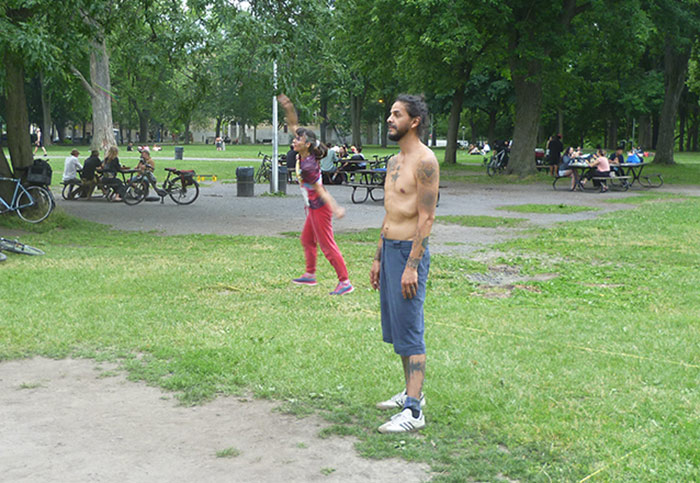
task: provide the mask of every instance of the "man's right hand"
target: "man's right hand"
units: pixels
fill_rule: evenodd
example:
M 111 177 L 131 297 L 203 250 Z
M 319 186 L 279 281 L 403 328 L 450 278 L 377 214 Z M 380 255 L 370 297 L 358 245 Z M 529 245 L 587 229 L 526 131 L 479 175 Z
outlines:
M 380 260 L 374 260 L 371 268 L 370 275 L 370 283 L 372 288 L 376 290 L 380 288 L 379 282 L 380 278 Z

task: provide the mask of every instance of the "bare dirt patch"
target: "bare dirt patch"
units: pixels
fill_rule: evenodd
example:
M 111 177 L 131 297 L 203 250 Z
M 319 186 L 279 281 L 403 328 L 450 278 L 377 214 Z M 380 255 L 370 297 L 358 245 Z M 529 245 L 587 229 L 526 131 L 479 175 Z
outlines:
M 116 367 L 87 360 L 34 359 L 0 362 L 0 480 L 16 482 L 130 482 L 135 481 L 192 482 L 280 482 L 305 482 L 428 481 L 428 466 L 395 459 L 371 460 L 359 457 L 353 447 L 355 439 L 336 437 L 321 439 L 317 434 L 328 424 L 315 415 L 301 419 L 274 411 L 278 404 L 247 398 L 221 397 L 210 403 L 194 407 L 179 407 L 170 394 L 141 383 L 129 382 Z

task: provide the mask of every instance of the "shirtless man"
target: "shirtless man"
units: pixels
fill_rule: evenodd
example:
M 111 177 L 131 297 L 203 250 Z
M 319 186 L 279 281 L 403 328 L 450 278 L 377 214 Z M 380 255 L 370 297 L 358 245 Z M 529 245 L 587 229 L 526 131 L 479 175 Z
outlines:
M 424 101 L 416 96 L 400 95 L 392 106 L 388 124 L 388 135 L 391 140 L 398 141 L 400 153 L 388 162 L 385 184 L 385 214 L 379 243 L 370 273 L 370 285 L 380 292 L 383 341 L 393 344 L 395 352 L 401 356 L 406 384 L 405 389 L 388 400 L 377 404 L 378 409 L 397 410 L 401 411 L 378 429 L 383 433 L 398 433 L 418 430 L 426 425 L 422 409 L 426 401 L 422 393 L 426 362 L 423 311 L 430 260 L 428 242 L 435 215 L 439 182 L 439 165 L 434 153 L 420 141 L 421 131 L 426 127 L 428 111 Z

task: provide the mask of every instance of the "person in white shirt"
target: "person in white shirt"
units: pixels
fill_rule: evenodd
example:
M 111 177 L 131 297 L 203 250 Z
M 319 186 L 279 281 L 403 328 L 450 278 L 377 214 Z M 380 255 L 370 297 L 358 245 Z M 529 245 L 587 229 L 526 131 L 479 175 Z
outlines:
M 62 180 L 65 182 L 72 180 L 78 180 L 79 178 L 77 170 L 82 170 L 82 166 L 78 159 L 79 151 L 75 149 L 71 151 L 70 155 L 65 159 L 63 176 Z
M 488 143 L 489 142 L 485 142 L 483 147 L 482 152 L 485 154 L 489 152 L 490 152 L 491 149 Z

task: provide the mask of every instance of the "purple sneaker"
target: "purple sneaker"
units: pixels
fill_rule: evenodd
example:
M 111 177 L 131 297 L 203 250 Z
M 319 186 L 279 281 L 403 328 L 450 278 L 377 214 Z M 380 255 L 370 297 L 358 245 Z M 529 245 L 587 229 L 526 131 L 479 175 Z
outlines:
M 354 288 L 350 283 L 349 281 L 345 281 L 343 282 L 339 282 L 334 291 L 330 292 L 330 295 L 343 295 L 351 293 L 354 289 Z
M 316 277 L 302 276 L 300 277 L 292 280 L 293 283 L 301 285 L 315 286 L 317 284 Z

